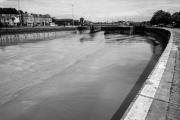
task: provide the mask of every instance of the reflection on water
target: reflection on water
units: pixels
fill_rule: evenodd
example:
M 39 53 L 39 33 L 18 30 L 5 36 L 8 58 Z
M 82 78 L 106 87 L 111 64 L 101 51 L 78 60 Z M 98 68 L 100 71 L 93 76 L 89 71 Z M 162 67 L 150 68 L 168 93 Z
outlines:
M 117 35 L 106 35 L 102 32 L 91 34 L 73 34 L 69 36 L 56 38 L 50 41 L 42 41 L 38 43 L 31 43 L 5 47 L 5 51 L 0 52 L 0 57 L 1 61 L 0 65 L 0 69 L 4 74 L 1 75 L 2 80 L 0 82 L 1 87 L 0 90 L 0 112 L 1 120 L 72 120 L 70 119 L 79 120 L 110 120 L 115 114 L 127 96 L 142 74 L 147 65 L 150 63 L 150 60 L 157 61 L 156 56 L 152 59 L 153 54 L 152 51 L 152 43 L 150 39 L 146 37 L 135 35 L 137 36 Z M 144 76 L 142 80 L 143 80 L 148 76 Z M 8 97 L 5 93 L 9 93 Z

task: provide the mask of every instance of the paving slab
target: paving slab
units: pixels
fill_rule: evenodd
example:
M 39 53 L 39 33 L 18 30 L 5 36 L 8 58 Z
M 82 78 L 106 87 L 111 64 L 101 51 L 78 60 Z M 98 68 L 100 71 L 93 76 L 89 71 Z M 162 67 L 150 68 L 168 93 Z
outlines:
M 180 120 L 180 30 L 174 29 L 169 31 L 171 32 L 171 37 L 167 46 L 162 56 L 159 60 L 157 64 L 142 87 L 142 88 L 134 100 L 131 104 L 126 113 L 126 117 L 124 116 L 123 120 Z
M 160 101 L 163 101 L 168 103 L 169 101 L 170 95 L 171 83 L 165 82 L 166 81 L 161 81 L 157 91 L 156 90 L 156 94 L 154 98 L 155 99 L 156 99 Z
M 166 120 L 166 116 L 168 107 L 168 103 L 167 102 L 163 102 L 158 100 L 153 100 L 153 101 L 150 108 L 148 113 L 146 117 L 146 120 Z
M 179 55 L 180 51 L 179 47 L 180 45 L 180 30 L 173 30 L 173 39 L 174 43 L 177 47 L 176 54 L 173 50 L 171 57 L 175 58 L 175 62 L 173 78 L 170 94 L 170 98 L 167 112 L 166 116 L 166 120 L 180 120 L 180 62 L 179 64 L 180 58 L 180 53 Z

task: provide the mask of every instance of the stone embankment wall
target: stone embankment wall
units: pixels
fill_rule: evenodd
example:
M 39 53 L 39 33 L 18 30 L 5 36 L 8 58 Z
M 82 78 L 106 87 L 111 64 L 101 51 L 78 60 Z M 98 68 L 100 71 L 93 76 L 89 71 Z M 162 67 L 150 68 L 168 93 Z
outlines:
M 174 60 L 175 62 L 174 56 L 173 58 L 175 48 L 176 48 L 173 42 L 173 35 L 171 31 L 171 30 L 162 29 L 158 28 L 145 28 L 144 32 L 145 34 L 154 36 L 154 35 L 158 36 L 162 38 L 161 40 L 165 46 L 166 46 L 164 51 L 153 70 L 143 85 L 141 89 L 136 96 L 130 105 L 121 119 L 122 120 L 156 120 L 154 119 L 160 120 L 158 119 L 165 120 L 166 118 L 166 114 L 168 107 L 170 96 L 171 82 L 172 82 L 174 66 Z
M 165 29 L 157 28 L 144 28 L 144 34 L 148 36 L 151 36 L 156 38 L 162 43 L 163 49 L 165 49 L 169 41 L 170 35 L 171 35 L 169 31 Z
M 29 33 L 42 32 L 46 32 L 61 31 L 68 31 L 77 30 L 77 28 L 75 27 L 51 27 L 47 26 L 49 27 L 27 27 L 13 28 L 0 28 L 0 35 L 10 34 L 14 34 Z
M 133 27 L 115 27 L 109 26 L 111 27 L 101 27 L 101 30 L 104 31 L 104 34 L 110 34 L 114 33 L 125 34 L 132 34 L 134 29 Z
M 33 40 L 38 40 L 51 39 L 62 36 L 64 36 L 72 34 L 75 31 L 57 31 L 55 32 L 50 32 L 34 33 L 30 33 L 18 34 L 14 34 L 4 35 L 0 36 L 0 46 L 4 46 L 9 45 L 20 43 L 27 42 L 31 42 Z

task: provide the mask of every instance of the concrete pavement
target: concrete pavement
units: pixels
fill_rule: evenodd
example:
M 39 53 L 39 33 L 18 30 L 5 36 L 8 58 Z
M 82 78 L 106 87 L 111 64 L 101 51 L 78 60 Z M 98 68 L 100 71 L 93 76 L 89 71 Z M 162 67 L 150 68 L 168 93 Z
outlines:
M 180 120 L 180 29 L 169 29 L 171 33 L 171 37 L 167 46 L 157 64 L 152 72 L 146 81 L 136 97 L 129 107 L 128 109 L 122 118 L 122 120 Z
M 159 86 L 155 96 L 156 99 L 154 99 L 146 117 L 146 120 L 180 120 L 180 62 L 179 64 L 180 58 L 180 30 L 174 29 L 171 34 L 172 34 L 172 47 L 170 51 L 169 57 L 167 63 L 166 68 L 164 72 Z
M 166 116 L 166 120 L 180 120 L 180 30 L 173 30 L 173 41 L 177 48 L 176 52 L 172 53 L 172 58 L 175 58 L 175 63 L 173 77 L 171 87 L 169 103 Z

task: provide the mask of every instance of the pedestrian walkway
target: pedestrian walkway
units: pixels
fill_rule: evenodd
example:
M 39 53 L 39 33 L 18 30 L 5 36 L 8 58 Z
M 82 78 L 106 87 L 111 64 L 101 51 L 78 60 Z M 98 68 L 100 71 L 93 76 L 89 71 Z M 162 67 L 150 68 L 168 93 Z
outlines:
M 157 99 L 154 99 L 150 108 L 147 115 L 145 120 L 180 120 L 180 29 L 171 29 L 172 31 L 173 42 L 169 57 L 167 63 L 166 68 L 163 75 L 161 79 L 161 81 L 156 93 L 155 98 Z
M 121 120 L 180 120 L 180 29 L 169 29 L 171 32 L 171 37 L 167 46 L 161 57 L 158 62 L 148 79 L 145 83 L 133 102 L 132 102 L 130 106 L 124 115 Z M 167 28 L 162 28 L 165 29 Z
M 146 117 L 146 120 L 180 120 L 180 29 L 171 29 L 172 31 L 173 42 L 169 57 L 167 63 L 166 68 L 164 72 L 162 79 L 161 77 L 161 82 L 156 93 L 155 98 L 157 99 L 153 100 L 153 101 L 151 106 Z
M 175 59 L 175 63 L 174 72 L 173 79 L 171 87 L 170 96 L 169 104 L 166 117 L 166 120 L 180 120 L 180 28 L 179 30 L 175 29 L 174 31 L 173 29 L 173 41 L 175 45 L 177 45 L 178 50 L 177 48 L 175 55 L 174 54 Z

